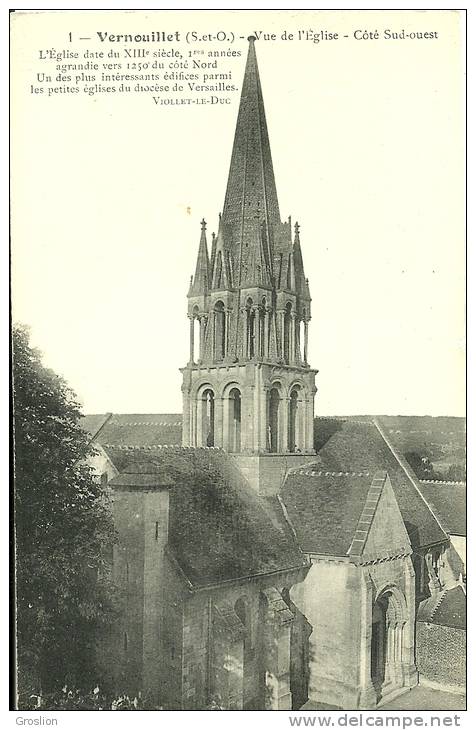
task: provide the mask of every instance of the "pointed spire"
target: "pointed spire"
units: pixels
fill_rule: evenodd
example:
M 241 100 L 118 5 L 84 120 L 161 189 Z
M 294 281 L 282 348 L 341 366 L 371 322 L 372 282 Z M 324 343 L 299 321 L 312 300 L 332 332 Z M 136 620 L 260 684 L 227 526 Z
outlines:
M 300 227 L 297 221 L 294 226 L 295 232 L 293 250 L 294 270 L 295 272 L 296 288 L 298 294 L 305 298 L 310 299 L 308 281 L 305 276 L 304 269 L 301 246 L 300 243 Z
M 210 270 L 206 234 L 206 221 L 202 218 L 201 225 L 201 233 L 195 273 L 189 292 L 189 296 L 202 296 L 209 292 L 210 284 Z
M 225 245 L 223 231 L 220 218 L 220 223 L 215 247 L 214 262 L 211 281 L 211 288 L 215 290 L 223 290 L 231 288 L 231 278 L 229 268 L 229 257 Z
M 213 273 L 216 254 L 216 236 L 215 232 L 212 232 L 211 254 L 210 255 L 210 272 Z
M 223 212 L 223 219 L 226 224 L 233 227 L 239 226 L 241 233 L 235 238 L 242 238 L 243 234 L 258 208 L 260 209 L 262 218 L 269 225 L 280 223 L 279 209 L 262 93 L 255 50 L 255 36 L 250 36 L 248 54 L 242 89 Z

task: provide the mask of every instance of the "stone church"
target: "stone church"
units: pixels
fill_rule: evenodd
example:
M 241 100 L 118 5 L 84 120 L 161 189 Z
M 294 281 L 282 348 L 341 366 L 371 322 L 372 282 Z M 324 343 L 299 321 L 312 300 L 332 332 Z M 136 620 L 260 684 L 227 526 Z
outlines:
M 101 650 L 117 690 L 144 696 L 169 709 L 298 709 L 310 701 L 347 709 L 372 708 L 418 683 L 414 638 L 417 604 L 452 584 L 461 568 L 443 523 L 424 495 L 412 470 L 395 448 L 379 422 L 372 419 L 326 419 L 314 418 L 315 374 L 308 361 L 308 335 L 311 312 L 310 286 L 305 272 L 298 224 L 281 220 L 254 41 L 250 39 L 224 205 L 216 233 L 209 238 L 202 220 L 195 272 L 187 295 L 190 336 L 189 362 L 182 369 L 183 415 L 88 415 L 84 422 L 98 451 L 93 466 L 110 487 L 118 538 L 113 557 L 113 576 L 122 598 L 123 611 Z

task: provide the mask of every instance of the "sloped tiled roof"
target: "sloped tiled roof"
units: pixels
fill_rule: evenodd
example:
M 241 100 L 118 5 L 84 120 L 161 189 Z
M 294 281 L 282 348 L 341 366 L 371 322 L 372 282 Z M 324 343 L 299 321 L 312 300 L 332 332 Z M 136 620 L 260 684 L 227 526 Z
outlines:
M 317 469 L 330 472 L 367 473 L 372 475 L 381 470 L 388 473 L 413 547 L 418 548 L 437 543 L 448 538 L 444 530 L 444 513 L 440 524 L 425 499 L 425 490 L 415 479 L 416 487 L 409 476 L 411 469 L 405 471 L 371 419 L 341 418 L 317 418 L 315 422 L 315 437 Z M 179 445 L 181 441 L 182 418 L 180 414 L 110 414 L 106 416 L 87 416 L 84 421 L 90 424 L 90 432 L 93 426 L 103 423 L 95 439 L 102 446 L 119 471 L 130 461 L 129 448 L 136 447 L 155 449 L 160 446 Z M 333 496 L 329 496 L 328 514 L 330 519 Z M 304 518 L 315 508 L 311 505 L 303 512 Z M 359 499 L 359 491 L 356 485 L 357 493 L 351 499 Z
M 100 430 L 104 425 L 110 418 L 112 414 L 109 413 L 105 414 L 98 414 L 86 415 L 82 417 L 81 422 L 81 426 L 84 430 L 90 434 L 91 438 L 95 439 Z
M 466 536 L 466 485 L 461 483 L 439 482 L 431 482 L 421 481 L 420 486 L 421 490 L 425 497 L 435 510 L 449 534 L 461 536 Z
M 305 552 L 334 556 L 346 556 L 352 542 L 366 502 L 373 475 L 368 472 L 340 473 L 323 471 L 318 463 L 292 472 L 288 475 L 280 495 L 284 503 L 290 520 L 295 530 L 301 549 Z
M 201 587 L 222 581 L 299 567 L 307 564 L 285 519 L 279 516 L 279 505 L 277 497 L 273 500 L 263 500 L 249 487 L 227 455 L 218 449 L 179 448 L 109 449 L 109 453 L 117 466 L 120 458 L 129 463 L 150 462 L 162 475 L 166 473 L 175 483 L 170 492 L 169 533 L 169 548 L 184 574 L 194 586 Z M 121 474 L 109 483 L 113 486 L 126 478 Z M 140 486 L 146 487 L 152 484 L 141 484 L 144 480 L 142 473 Z
M 421 603 L 418 609 L 417 620 L 421 622 L 431 623 L 461 629 L 466 629 L 466 593 L 461 585 L 457 585 L 450 589 L 442 591 L 433 595 Z
M 412 471 L 408 468 L 406 473 L 375 424 L 371 421 L 337 418 L 317 418 L 315 424 L 315 442 L 320 468 L 325 471 L 340 472 L 368 472 L 373 474 L 381 469 L 388 473 L 412 546 L 418 548 L 437 543 L 447 539 L 447 535 L 431 510 L 408 475 Z
M 113 446 L 123 445 L 140 446 L 159 445 L 163 444 L 172 445 L 180 445 L 182 438 L 182 417 L 178 414 L 109 414 L 105 416 L 85 416 L 83 420 L 83 427 L 91 432 L 90 425 L 95 423 L 97 419 L 103 418 L 104 424 L 96 437 L 96 441 L 102 446 L 108 445 Z

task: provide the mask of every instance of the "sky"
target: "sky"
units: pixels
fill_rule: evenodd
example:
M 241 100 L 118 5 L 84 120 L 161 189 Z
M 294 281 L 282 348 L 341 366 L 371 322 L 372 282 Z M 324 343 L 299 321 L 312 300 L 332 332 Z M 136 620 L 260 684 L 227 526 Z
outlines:
M 42 351 L 45 363 L 67 379 L 88 413 L 165 413 L 181 411 L 180 371 L 188 357 L 187 289 L 194 270 L 202 216 L 208 221 L 208 234 L 216 230 L 225 190 L 240 92 L 233 92 L 230 105 L 157 107 L 148 95 L 127 96 L 98 94 L 48 98 L 30 92 L 40 49 L 65 49 L 68 32 L 94 38 L 97 31 L 113 33 L 162 31 L 234 32 L 234 44 L 213 42 L 206 48 L 241 50 L 241 56 L 228 58 L 224 66 L 240 87 L 248 43 L 238 38 L 260 30 L 277 34 L 277 40 L 258 40 L 256 46 L 281 213 L 299 221 L 304 262 L 313 298 L 308 360 L 317 370 L 316 415 L 375 414 L 464 415 L 465 232 L 464 227 L 464 86 L 461 17 L 456 11 L 209 12 L 183 13 L 20 13 L 13 21 L 12 172 L 12 306 L 14 320 L 30 325 L 32 343 Z M 347 34 L 349 39 L 316 42 L 281 40 L 284 30 L 295 35 L 299 29 Z M 383 40 L 383 30 L 438 32 L 436 40 Z M 379 29 L 380 39 L 355 40 L 354 31 Z M 91 51 L 105 46 L 91 39 Z

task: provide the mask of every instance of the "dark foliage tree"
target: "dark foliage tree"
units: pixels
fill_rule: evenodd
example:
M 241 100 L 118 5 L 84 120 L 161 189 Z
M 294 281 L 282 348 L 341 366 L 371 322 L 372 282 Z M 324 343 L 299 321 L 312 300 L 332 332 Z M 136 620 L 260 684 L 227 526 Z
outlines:
M 107 496 L 86 461 L 92 454 L 87 435 L 80 427 L 81 410 L 74 394 L 63 379 L 42 365 L 39 352 L 30 347 L 28 329 L 16 325 L 13 332 L 13 403 L 15 564 L 17 660 L 19 691 L 50 691 L 66 682 L 90 688 L 97 679 L 96 646 L 114 613 L 114 593 L 109 578 L 109 558 L 114 538 L 114 532 Z
M 424 453 L 412 451 L 413 452 L 406 452 L 405 457 L 418 479 L 427 480 L 435 479 L 436 477 L 433 466 L 428 455 Z

